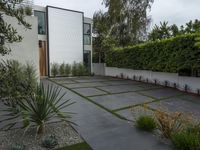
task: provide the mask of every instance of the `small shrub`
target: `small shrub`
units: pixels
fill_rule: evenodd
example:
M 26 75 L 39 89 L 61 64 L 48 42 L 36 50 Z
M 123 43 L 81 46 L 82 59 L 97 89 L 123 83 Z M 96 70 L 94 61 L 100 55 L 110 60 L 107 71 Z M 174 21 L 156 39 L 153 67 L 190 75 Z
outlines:
M 37 84 L 37 80 L 36 71 L 33 65 L 27 63 L 26 65 L 22 65 L 22 64 L 15 60 L 8 60 L 6 61 L 2 61 L 0 64 L 0 99 L 13 100 L 15 100 L 22 97 L 25 97 L 31 93 L 35 90 Z
M 166 87 L 169 86 L 169 81 L 165 80 L 164 83 L 165 88 Z
M 177 83 L 174 83 L 173 86 L 175 88 L 177 88 Z
M 186 83 L 184 87 L 185 92 L 188 92 L 189 88 L 189 87 Z
M 124 77 L 124 74 L 122 73 L 121 72 L 120 76 L 123 80 Z
M 71 66 L 68 64 L 66 64 L 65 67 L 65 74 L 66 76 L 70 76 L 71 72 Z
M 154 131 L 156 128 L 156 123 L 154 119 L 155 118 L 153 118 L 150 116 L 141 116 L 137 118 L 136 123 L 136 127 L 142 130 L 150 132 Z
M 51 74 L 54 78 L 55 77 L 58 75 L 59 71 L 59 65 L 57 63 L 53 63 L 51 66 Z
M 32 8 L 28 6 L 27 5 L 24 9 L 25 13 L 27 16 L 31 16 L 32 14 Z
M 136 76 L 134 74 L 133 78 L 134 82 L 136 80 Z
M 59 68 L 59 74 L 62 76 L 66 75 L 65 74 L 65 63 L 62 63 Z
M 24 145 L 18 144 L 13 144 L 10 149 L 11 150 L 25 150 L 26 149 Z
M 171 114 L 167 112 L 164 112 L 159 110 L 155 112 L 155 115 L 157 123 L 158 128 L 162 135 L 166 138 L 171 138 L 172 133 L 181 131 L 183 129 L 182 118 L 182 114 L 180 113 L 171 113 Z
M 157 79 L 154 79 L 154 80 L 155 85 L 159 84 L 158 83 Z
M 75 61 L 72 66 L 72 76 L 77 76 L 78 74 L 78 65 Z
M 193 127 L 195 128 L 186 129 L 180 132 L 179 132 L 172 134 L 172 135 L 171 139 L 174 146 L 177 150 L 200 150 L 200 128 L 199 128 Z
M 141 83 L 142 80 L 142 76 L 139 76 L 139 80 Z
M 200 95 L 200 89 L 197 89 L 197 94 Z
M 42 141 L 42 145 L 43 147 L 51 149 L 58 145 L 58 141 L 55 136 L 51 135 L 50 136 L 46 136 Z
M 77 71 L 77 75 L 80 76 L 86 75 L 86 70 L 85 66 L 81 63 L 78 63 L 78 64 L 77 68 L 78 66 Z
M 87 68 L 81 63 L 74 63 L 72 66 L 72 75 L 75 76 L 80 76 L 89 75 Z

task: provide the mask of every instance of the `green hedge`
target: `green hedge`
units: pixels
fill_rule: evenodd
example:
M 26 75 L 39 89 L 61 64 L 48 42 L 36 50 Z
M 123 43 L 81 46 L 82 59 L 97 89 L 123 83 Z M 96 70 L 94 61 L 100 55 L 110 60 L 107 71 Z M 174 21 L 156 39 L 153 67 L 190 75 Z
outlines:
M 106 62 L 108 67 L 113 67 L 126 68 L 138 70 L 148 70 L 166 72 L 176 73 L 180 71 L 178 70 L 185 69 L 191 69 L 191 70 L 200 68 L 200 49 L 196 46 L 195 46 L 197 34 L 188 34 L 188 35 L 184 35 L 173 38 L 167 39 L 160 41 L 150 42 L 143 44 L 125 48 L 117 48 L 108 52 L 106 55 Z

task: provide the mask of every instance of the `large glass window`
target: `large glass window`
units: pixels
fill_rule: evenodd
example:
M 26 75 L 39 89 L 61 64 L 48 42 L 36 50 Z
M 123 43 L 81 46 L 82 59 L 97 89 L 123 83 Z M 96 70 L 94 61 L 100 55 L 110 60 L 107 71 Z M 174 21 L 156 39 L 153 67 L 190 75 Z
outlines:
M 91 45 L 91 25 L 86 23 L 84 25 L 84 45 Z
M 38 17 L 38 34 L 40 34 L 45 35 L 46 33 L 46 19 L 45 12 L 38 11 L 34 11 L 34 16 Z

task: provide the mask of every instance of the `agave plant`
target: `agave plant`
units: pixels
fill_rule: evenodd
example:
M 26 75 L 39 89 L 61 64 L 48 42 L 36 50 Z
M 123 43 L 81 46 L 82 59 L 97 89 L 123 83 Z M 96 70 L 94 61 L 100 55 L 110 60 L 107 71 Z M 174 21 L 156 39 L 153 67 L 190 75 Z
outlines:
M 46 136 L 42 141 L 42 146 L 50 149 L 55 148 L 56 145 L 58 145 L 58 141 L 56 137 L 53 135 L 49 135 L 51 136 Z
M 17 107 L 10 106 L 6 105 L 6 109 L 5 109 L 3 114 L 2 114 L 1 118 L 6 118 L 0 121 L 0 123 L 6 124 L 4 127 L 8 129 L 13 127 L 14 126 L 19 123 L 23 123 L 24 127 L 26 130 L 25 131 L 31 127 L 32 126 L 36 126 L 37 128 L 37 133 L 40 134 L 44 132 L 46 124 L 52 121 L 54 121 L 54 119 L 60 119 L 61 121 L 65 121 L 74 124 L 74 123 L 70 121 L 71 115 L 74 113 L 62 111 L 64 110 L 68 107 L 75 103 L 68 100 L 63 100 L 63 99 L 66 94 L 61 92 L 61 88 L 57 87 L 52 86 L 54 85 L 48 85 L 46 89 L 43 84 L 39 84 L 37 88 L 35 93 L 30 96 L 20 100 L 17 100 Z

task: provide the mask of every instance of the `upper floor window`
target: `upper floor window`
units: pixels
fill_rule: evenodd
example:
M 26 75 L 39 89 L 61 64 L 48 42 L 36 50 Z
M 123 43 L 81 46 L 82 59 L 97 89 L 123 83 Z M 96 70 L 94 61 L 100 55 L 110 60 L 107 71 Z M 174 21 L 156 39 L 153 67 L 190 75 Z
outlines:
M 84 45 L 91 45 L 91 24 L 89 24 L 85 23 L 84 26 Z
M 45 12 L 38 11 L 34 11 L 34 16 L 38 17 L 38 34 L 40 34 L 45 35 L 46 33 L 46 19 Z

